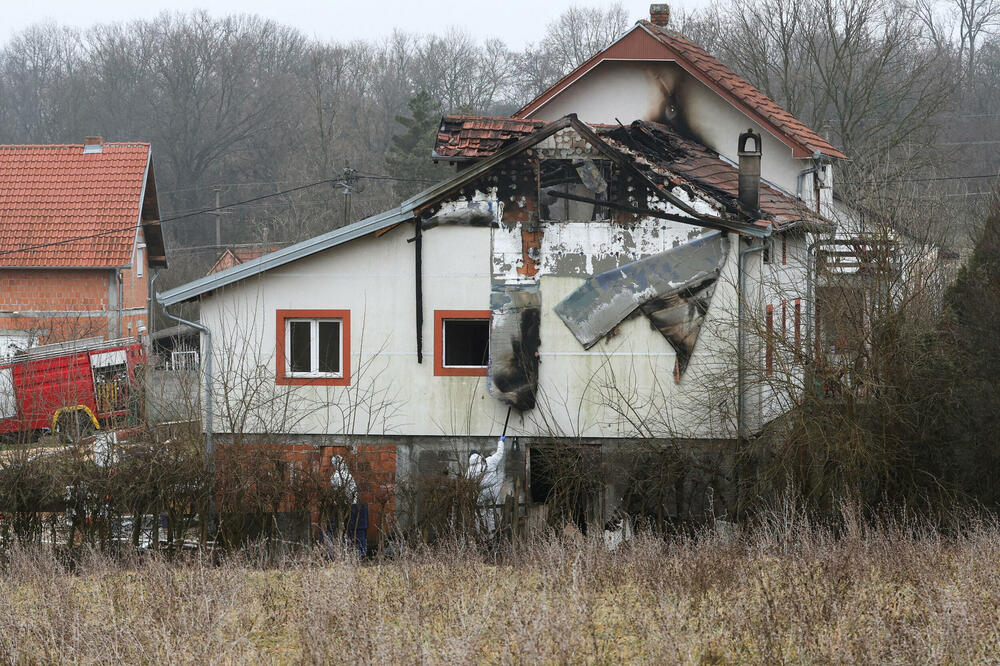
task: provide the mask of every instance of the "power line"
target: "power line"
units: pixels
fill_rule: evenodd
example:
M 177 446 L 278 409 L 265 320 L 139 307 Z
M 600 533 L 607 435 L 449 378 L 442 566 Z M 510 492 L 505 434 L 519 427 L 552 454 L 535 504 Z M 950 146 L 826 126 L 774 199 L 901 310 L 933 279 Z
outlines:
M 265 199 L 283 195 L 317 186 L 322 184 L 339 182 L 339 179 L 324 179 L 307 184 L 273 193 L 262 195 L 238 202 L 198 210 L 161 219 L 161 223 L 174 221 L 187 218 L 221 209 L 257 202 Z M 139 225 L 128 225 L 130 226 L 115 228 L 101 232 L 74 237 L 1 252 L 0 256 L 28 252 L 33 250 L 62 245 L 109 235 L 138 228 Z
M 215 212 L 228 208 L 250 204 L 267 199 L 292 193 L 328 183 L 337 184 L 343 183 L 343 178 L 327 178 L 276 192 L 262 195 L 241 201 L 191 211 L 160 219 L 161 223 L 170 222 L 188 218 L 198 215 Z M 138 228 L 138 225 L 130 225 L 99 232 L 20 248 L 13 250 L 0 251 L 0 256 L 23 253 L 54 246 L 63 245 L 110 235 Z M 358 177 L 381 180 L 391 180 L 405 182 L 419 182 L 432 183 L 437 181 L 422 179 L 398 178 L 390 176 L 370 174 L 357 174 Z
M 242 187 L 272 185 L 284 185 L 302 182 L 300 181 L 270 181 L 266 182 L 221 183 L 216 185 L 203 185 L 160 191 L 159 195 L 190 191 L 206 190 L 217 186 L 224 187 Z M 389 180 L 403 182 L 418 182 L 430 184 L 438 181 L 430 179 L 414 178 L 403 178 L 377 174 L 371 174 L 358 172 L 357 176 L 363 178 L 374 180 Z
M 965 180 L 989 178 L 997 178 L 999 174 L 992 174 L 942 177 L 932 177 L 905 179 L 870 180 L 850 181 L 840 181 L 841 184 L 848 184 L 853 185 L 864 184 L 887 183 L 916 182 L 946 181 L 953 180 Z
M 414 178 L 402 178 L 382 175 L 366 174 L 358 172 L 357 176 L 363 178 L 375 180 L 389 180 L 403 182 L 417 182 L 430 184 L 440 182 L 432 179 Z

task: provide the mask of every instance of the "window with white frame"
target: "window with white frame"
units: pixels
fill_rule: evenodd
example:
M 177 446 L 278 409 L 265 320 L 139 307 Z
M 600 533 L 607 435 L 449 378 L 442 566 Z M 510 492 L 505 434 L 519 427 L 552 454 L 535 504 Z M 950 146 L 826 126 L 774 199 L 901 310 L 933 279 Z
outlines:
M 490 318 L 492 313 L 488 310 L 435 310 L 435 338 L 434 371 L 435 376 L 486 376 L 489 360 Z
M 343 376 L 342 359 L 343 337 L 343 320 L 338 318 L 287 318 L 285 322 L 285 376 L 309 378 L 338 378 Z

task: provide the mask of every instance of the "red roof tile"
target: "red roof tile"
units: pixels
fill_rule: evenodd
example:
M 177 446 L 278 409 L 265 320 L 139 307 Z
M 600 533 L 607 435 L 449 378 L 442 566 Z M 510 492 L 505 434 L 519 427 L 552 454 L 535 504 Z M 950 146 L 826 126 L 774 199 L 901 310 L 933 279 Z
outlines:
M 542 121 L 474 116 L 445 116 L 439 129 L 434 151 L 435 156 L 443 158 L 469 159 L 491 155 L 496 152 L 507 143 L 532 133 L 546 124 Z
M 209 270 L 205 275 L 211 275 L 232 267 L 260 257 L 266 254 L 282 249 L 284 245 L 276 244 L 265 247 L 261 246 L 247 247 L 238 247 L 228 248 L 222 252 L 213 266 Z
M 84 154 L 84 145 L 0 145 L 0 267 L 117 267 L 129 264 L 139 216 L 144 181 L 150 154 L 149 143 L 104 143 L 101 152 Z M 84 239 L 70 240 L 82 236 L 92 236 Z
M 762 116 L 783 133 L 812 151 L 818 150 L 828 156 L 842 158 L 846 156 L 771 99 L 702 48 L 680 34 L 642 19 L 640 24 L 646 28 L 663 44 L 675 52 L 683 60 L 680 64 L 693 73 L 700 73 Z

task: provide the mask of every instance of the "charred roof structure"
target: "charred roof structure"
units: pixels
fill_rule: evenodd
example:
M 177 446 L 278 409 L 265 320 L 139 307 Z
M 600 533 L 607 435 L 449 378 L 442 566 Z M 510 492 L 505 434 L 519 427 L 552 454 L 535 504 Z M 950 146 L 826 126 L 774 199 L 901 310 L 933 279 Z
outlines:
M 603 142 L 627 160 L 652 183 L 661 189 L 679 188 L 714 200 L 727 215 L 751 218 L 772 224 L 776 231 L 787 230 L 794 226 L 805 225 L 811 229 L 832 230 L 832 224 L 793 196 L 765 182 L 760 185 L 760 208 L 755 211 L 743 210 L 739 204 L 739 169 L 710 149 L 659 123 L 637 120 L 626 126 L 588 125 Z M 438 133 L 434 155 L 446 155 L 454 161 L 475 161 L 494 155 L 504 147 L 540 131 L 548 124 L 540 122 L 519 124 L 516 118 L 476 118 L 477 138 L 474 143 L 470 142 L 466 124 L 452 121 L 446 116 Z

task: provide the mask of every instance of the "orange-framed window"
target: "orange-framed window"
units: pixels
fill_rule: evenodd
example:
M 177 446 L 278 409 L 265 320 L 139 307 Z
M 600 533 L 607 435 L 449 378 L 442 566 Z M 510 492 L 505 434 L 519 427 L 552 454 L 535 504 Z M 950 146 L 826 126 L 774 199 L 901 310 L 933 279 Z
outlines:
M 318 385 L 345 386 L 350 384 L 350 311 L 317 309 L 291 310 L 282 310 L 276 312 L 276 383 L 284 385 Z
M 490 310 L 435 310 L 434 315 L 434 376 L 486 376 L 489 357 Z

